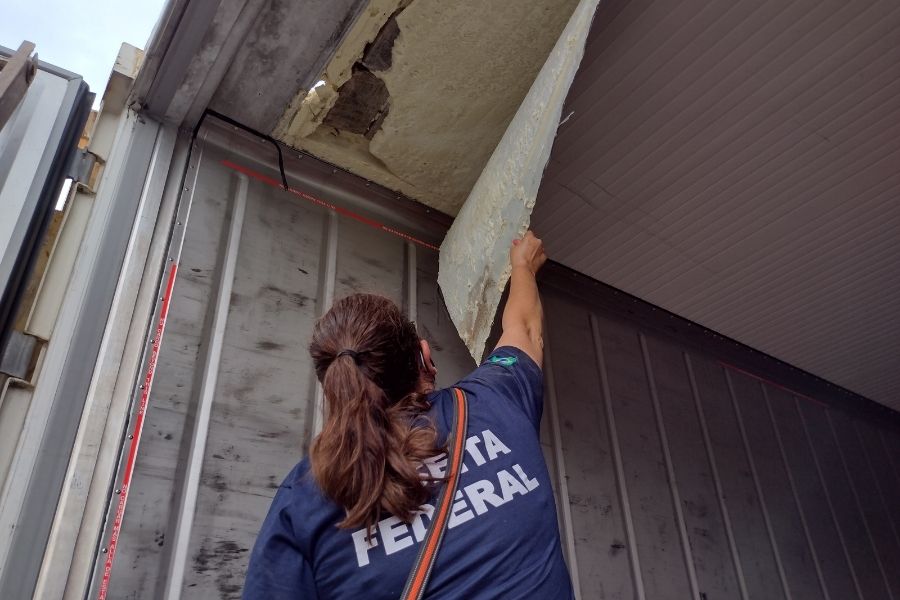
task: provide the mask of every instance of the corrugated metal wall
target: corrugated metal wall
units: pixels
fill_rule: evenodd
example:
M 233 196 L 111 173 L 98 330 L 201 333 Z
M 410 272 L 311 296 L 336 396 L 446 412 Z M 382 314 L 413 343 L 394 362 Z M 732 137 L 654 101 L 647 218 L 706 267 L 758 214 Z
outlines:
M 197 170 L 197 180 L 186 184 L 185 202 L 193 191 L 181 259 L 129 497 L 110 580 L 110 598 L 160 598 L 170 577 L 173 546 L 179 527 L 179 505 L 186 486 L 191 440 L 198 423 L 198 406 L 204 379 L 214 370 L 216 380 L 201 468 L 182 589 L 185 598 L 239 598 L 249 552 L 273 495 L 286 473 L 302 458 L 310 439 L 316 395 L 314 372 L 307 348 L 315 319 L 331 304 L 325 300 L 362 290 L 382 293 L 399 303 L 417 323 L 421 335 L 430 340 L 440 372 L 439 383 L 450 386 L 473 365 L 446 312 L 437 285 L 437 252 L 281 189 L 257 177 L 273 175 L 263 164 L 209 142 L 196 145 L 190 171 Z M 214 312 L 228 252 L 228 236 L 241 195 L 245 206 L 235 243 L 236 258 L 217 365 L 206 367 L 214 336 Z M 313 159 L 304 159 L 316 168 L 304 172 L 303 192 L 314 192 L 316 200 L 340 201 L 336 180 L 346 176 Z M 381 215 L 397 199 L 382 190 L 364 188 L 377 205 L 353 209 L 405 232 L 408 228 Z M 272 146 L 250 148 L 265 158 Z M 254 170 L 249 176 L 238 173 L 236 165 Z M 423 211 L 419 226 L 430 224 Z M 218 140 L 240 142 L 240 136 Z M 424 232 L 414 232 L 433 242 Z
M 583 598 L 754 598 L 900 598 L 900 438 L 895 431 L 858 419 L 719 363 L 716 357 L 665 333 L 679 321 L 638 304 L 624 310 L 588 281 L 551 265 L 542 284 L 547 316 L 547 394 L 542 436 L 559 506 L 559 519 L 570 566 Z M 243 194 L 245 205 L 219 359 L 212 369 L 217 377 L 202 460 L 196 508 L 189 532 L 183 589 L 185 598 L 239 598 L 249 551 L 278 482 L 303 454 L 311 433 L 316 390 L 306 347 L 314 320 L 334 297 L 358 290 L 383 292 L 404 306 L 435 350 L 440 385 L 451 384 L 473 366 L 446 313 L 436 282 L 437 252 L 294 195 L 252 176 L 239 175 L 225 160 L 272 176 L 266 165 L 249 157 L 266 155 L 271 149 L 219 131 L 219 144 L 207 143 L 198 148 L 191 166 L 197 173 L 178 277 L 110 585 L 111 598 L 159 597 L 172 573 L 170 565 L 198 405 L 214 328 L 214 311 L 235 207 Z M 396 219 L 393 196 L 306 158 L 288 157 L 288 173 L 297 175 L 314 197 L 346 207 L 347 189 L 370 200 L 353 208 L 367 217 Z M 418 219 L 388 225 L 432 242 L 442 230 L 423 210 Z
M 573 297 L 559 287 L 544 286 L 552 377 L 548 400 L 557 404 L 578 578 L 583 598 L 642 598 L 863 599 L 900 597 L 900 439 L 896 430 L 853 416 L 719 361 L 715 355 L 699 352 L 654 329 L 670 318 L 660 312 L 655 323 L 640 324 L 601 305 Z

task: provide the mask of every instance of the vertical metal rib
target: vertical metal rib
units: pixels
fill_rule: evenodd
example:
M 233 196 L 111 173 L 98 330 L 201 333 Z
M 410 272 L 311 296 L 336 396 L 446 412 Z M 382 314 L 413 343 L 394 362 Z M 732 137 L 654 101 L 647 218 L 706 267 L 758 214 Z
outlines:
M 855 589 L 859 598 L 864 598 L 848 549 L 844 536 L 837 518 L 830 492 L 826 484 L 823 472 L 812 439 L 806 420 L 801 409 L 798 398 L 794 397 L 794 403 L 802 424 L 806 441 L 812 455 L 816 471 L 820 481 L 834 526 L 837 532 L 843 553 L 852 577 Z
M 855 422 L 852 425 L 858 439 L 877 490 L 891 529 L 898 547 L 900 547 L 900 530 L 898 530 L 897 521 L 899 517 L 893 514 L 890 508 L 890 502 L 884 491 L 881 479 L 876 471 L 871 457 L 870 457 L 861 433 Z
M 722 515 L 730 551 L 738 582 L 742 600 L 748 600 L 748 593 L 729 513 L 726 505 L 724 492 L 717 466 L 713 447 L 703 409 L 690 356 L 684 352 L 684 358 L 688 373 L 696 411 L 699 419 L 703 439 L 720 509 Z
M 767 506 L 761 487 L 755 462 L 752 454 L 741 411 L 734 389 L 730 373 L 725 369 L 725 375 L 730 396 L 737 420 L 741 437 L 750 468 L 755 489 L 759 499 L 767 532 L 770 542 L 783 591 L 786 599 L 791 600 L 792 596 L 786 581 L 786 576 L 776 541 Z
M 767 410 L 774 433 L 783 465 L 787 474 L 790 488 L 798 511 L 805 538 L 811 553 L 820 587 L 824 600 L 831 600 L 824 578 L 817 552 L 811 538 L 807 519 L 800 501 L 795 480 L 788 462 L 784 445 L 765 385 L 759 382 Z
M 594 314 L 590 314 L 591 329 L 595 348 L 595 353 L 601 381 L 603 398 L 609 433 L 611 449 L 616 471 L 617 486 L 622 507 L 633 581 L 635 589 L 635 599 L 640 600 L 645 600 L 646 596 L 642 580 L 640 563 L 630 503 L 627 490 L 614 413 L 612 406 L 608 378 L 599 330 L 599 325 Z
M 330 308 L 334 301 L 334 297 L 337 273 L 337 255 L 339 228 L 338 214 L 330 210 L 327 214 L 328 223 L 326 239 L 325 268 L 322 274 L 320 316 L 324 315 Z M 316 386 L 315 403 L 313 411 L 313 423 L 311 439 L 321 431 L 324 421 L 324 393 L 321 385 L 317 381 Z
M 237 174 L 238 185 L 232 208 L 231 222 L 225 246 L 225 256 L 216 294 L 209 341 L 202 374 L 197 411 L 190 442 L 186 473 L 180 499 L 169 567 L 164 596 L 168 600 L 177 600 L 181 594 L 198 494 L 203 461 L 221 357 L 246 206 L 248 182 L 246 176 Z
M 562 519 L 565 547 L 568 561 L 568 565 L 576 599 L 581 600 L 580 582 L 575 545 L 575 537 L 569 495 L 565 461 L 562 447 L 560 422 L 554 374 L 552 366 L 552 354 L 549 344 L 549 336 L 545 334 L 545 347 L 543 372 L 546 379 L 546 389 L 548 395 L 553 443 L 553 447 L 557 478 L 557 487 L 559 495 L 559 508 Z
M 155 293 L 158 299 L 147 327 L 140 363 L 140 372 L 150 384 L 141 384 L 136 380 L 128 408 L 128 423 L 137 423 L 139 413 L 150 405 L 142 405 L 142 397 L 149 403 L 155 369 L 155 352 L 159 351 L 162 339 L 153 337 L 158 330 L 166 303 L 165 290 L 167 285 L 174 285 L 173 268 L 175 274 L 180 261 L 187 227 L 196 193 L 208 130 L 204 130 L 190 145 L 188 151 L 188 169 L 178 192 L 175 210 L 175 222 L 171 227 L 169 240 L 165 243 L 164 256 L 168 258 L 169 267 L 162 267 Z M 103 587 L 108 581 L 114 567 L 116 541 L 126 513 L 127 493 L 123 492 L 125 500 L 120 499 L 121 511 L 117 510 L 110 499 L 104 508 L 103 526 L 91 557 L 92 570 L 88 593 L 92 597 L 105 597 L 109 590 Z M 142 435 L 143 425 L 136 428 L 131 438 L 122 437 L 118 443 L 118 452 L 114 481 L 121 491 L 126 489 L 125 482 L 130 478 L 127 455 L 133 450 L 137 453 Z M 106 558 L 101 557 L 106 552 Z
M 657 429 L 663 452 L 672 499 L 675 512 L 683 556 L 688 574 L 692 597 L 699 600 L 700 595 L 696 572 L 687 532 L 682 504 L 679 491 L 666 428 L 663 417 L 648 349 L 644 334 L 639 332 L 639 339 L 656 421 Z
M 410 241 L 405 244 L 406 266 L 406 299 L 405 297 L 408 319 L 417 325 L 417 252 L 416 245 Z
M 826 410 L 826 415 L 833 438 L 835 442 L 850 489 L 853 495 L 857 510 L 873 552 L 877 566 L 884 582 L 889 598 L 894 599 L 891 583 L 887 577 L 878 549 L 874 542 L 869 525 L 862 507 L 858 492 L 850 474 L 850 470 L 848 465 L 836 431 L 830 411 Z
M 885 437 L 885 431 L 880 432 L 881 443 L 885 450 L 888 460 L 888 465 L 899 485 L 900 483 L 900 456 L 895 458 Z

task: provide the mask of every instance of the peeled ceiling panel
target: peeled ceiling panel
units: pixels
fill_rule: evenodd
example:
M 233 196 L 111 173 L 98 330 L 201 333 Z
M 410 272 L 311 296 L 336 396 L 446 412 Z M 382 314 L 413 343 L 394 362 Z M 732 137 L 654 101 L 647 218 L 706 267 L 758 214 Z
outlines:
M 577 0 L 532 0 L 528 2 L 510 2 L 503 0 L 372 0 L 340 44 L 322 76 L 323 84 L 313 93 L 302 87 L 272 134 L 277 139 L 448 214 L 455 215 L 467 197 L 577 5 Z M 359 93 L 362 88 L 376 92 Z
M 598 0 L 581 0 L 460 211 L 441 246 L 439 281 L 450 315 L 474 359 L 480 360 L 502 294 L 510 274 L 508 251 L 514 238 L 522 235 L 526 229 L 561 115 L 562 105 L 582 57 L 585 43 Z

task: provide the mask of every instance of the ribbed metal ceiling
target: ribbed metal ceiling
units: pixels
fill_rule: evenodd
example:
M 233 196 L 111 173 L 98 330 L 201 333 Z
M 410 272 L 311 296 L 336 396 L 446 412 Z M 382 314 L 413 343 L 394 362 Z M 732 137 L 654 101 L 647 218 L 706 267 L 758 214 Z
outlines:
M 884 404 L 900 407 L 900 3 L 867 1 L 669 2 L 606 0 L 598 12 L 583 64 L 572 88 L 533 219 L 553 258 L 571 267 Z

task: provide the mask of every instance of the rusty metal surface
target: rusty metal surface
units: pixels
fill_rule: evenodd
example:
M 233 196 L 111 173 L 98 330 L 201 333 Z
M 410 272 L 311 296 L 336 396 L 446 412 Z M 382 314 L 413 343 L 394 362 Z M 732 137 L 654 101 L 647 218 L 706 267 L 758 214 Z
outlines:
M 31 57 L 35 49 L 35 43 L 24 41 L 13 55 L 8 58 L 0 57 L 0 129 L 5 125 L 24 97 L 27 90 L 35 76 L 37 67 L 36 57 Z

